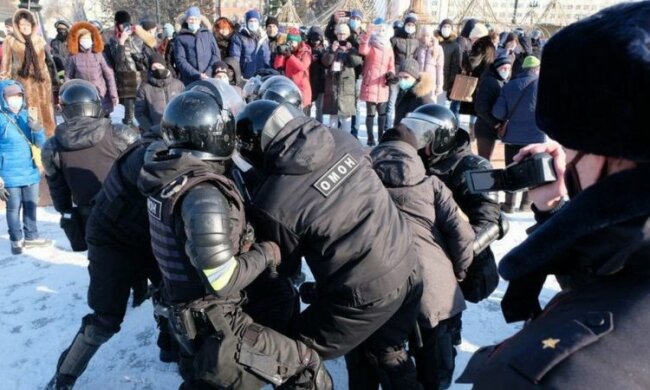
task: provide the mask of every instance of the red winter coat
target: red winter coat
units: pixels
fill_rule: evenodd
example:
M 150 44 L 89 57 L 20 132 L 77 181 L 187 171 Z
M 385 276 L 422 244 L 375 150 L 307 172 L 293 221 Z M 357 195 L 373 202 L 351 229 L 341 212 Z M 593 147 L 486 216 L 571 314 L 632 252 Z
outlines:
M 389 88 L 386 84 L 386 73 L 391 72 L 395 75 L 395 63 L 393 50 L 389 42 L 385 43 L 383 48 L 379 48 L 370 43 L 370 35 L 364 34 L 359 41 L 359 52 L 364 58 L 362 77 L 363 78 L 361 87 L 360 98 L 363 101 L 375 103 L 383 103 L 389 101 Z
M 311 54 L 311 50 L 309 46 L 301 42 L 296 53 L 287 58 L 285 65 L 285 76 L 293 80 L 302 93 L 302 103 L 303 107 L 309 106 L 312 101 L 312 95 L 309 71 L 312 59 Z

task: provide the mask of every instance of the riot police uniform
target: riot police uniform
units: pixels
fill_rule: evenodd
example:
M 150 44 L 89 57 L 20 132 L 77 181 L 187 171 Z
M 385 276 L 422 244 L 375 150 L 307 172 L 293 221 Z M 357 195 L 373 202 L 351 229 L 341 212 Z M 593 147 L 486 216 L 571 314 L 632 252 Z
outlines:
M 171 101 L 163 115 L 161 130 L 170 150 L 155 155 L 153 161 L 144 165 L 138 186 L 147 197 L 152 247 L 164 281 L 163 298 L 170 306 L 157 309 L 160 314 L 167 317 L 171 330 L 182 349 L 181 370 L 187 388 L 260 388 L 266 383 L 308 388 L 328 388 L 330 380 L 316 352 L 300 341 L 292 340 L 271 329 L 255 323 L 242 309 L 246 297 L 242 290 L 261 274 L 279 263 L 280 255 L 277 245 L 269 241 L 250 245 L 243 200 L 232 181 L 224 176 L 230 164 L 235 142 L 234 116 L 244 103 L 234 89 L 224 83 L 207 81 L 195 83 Z
M 84 238 L 85 226 L 91 210 L 91 200 L 100 191 L 103 182 L 115 160 L 129 145 L 139 138 L 138 134 L 128 126 L 111 124 L 110 119 L 104 118 L 101 106 L 101 99 L 95 86 L 85 80 L 70 80 L 61 87 L 60 100 L 64 122 L 57 126 L 54 136 L 47 141 L 43 148 L 42 158 L 48 185 L 55 209 L 62 214 L 61 225 L 70 240 L 73 250 L 84 251 L 86 247 Z
M 294 322 L 294 334 L 328 360 L 344 355 L 363 343 L 363 358 L 371 361 L 381 375 L 384 385 L 396 388 L 416 387 L 414 366 L 405 351 L 405 342 L 415 323 L 422 289 L 416 258 L 412 251 L 409 228 L 371 167 L 365 152 L 349 134 L 327 128 L 305 115 L 293 105 L 264 100 L 249 103 L 237 119 L 237 131 L 241 153 L 259 170 L 263 177 L 252 195 L 252 215 L 257 236 L 279 242 L 283 257 L 279 273 L 292 276 L 301 268 L 301 256 L 305 258 L 316 280 L 315 300 Z M 354 376 L 355 370 L 350 367 L 349 372 Z
M 145 133 L 142 139 L 134 143 L 116 160 L 104 181 L 104 185 L 95 198 L 93 207 L 88 218 L 87 235 L 90 283 L 88 290 L 88 305 L 94 311 L 83 318 L 81 328 L 70 346 L 59 358 L 56 375 L 48 385 L 48 389 L 71 389 L 99 347 L 119 331 L 125 314 L 131 289 L 134 288 L 134 306 L 145 297 L 148 279 L 155 286 L 159 285 L 161 277 L 151 250 L 148 219 L 146 208 L 146 198 L 137 190 L 137 179 L 149 151 L 164 148 L 156 133 Z M 164 358 L 165 353 L 173 352 L 171 337 L 163 326 L 158 341 L 161 351 L 161 358 L 168 360 L 173 358 Z

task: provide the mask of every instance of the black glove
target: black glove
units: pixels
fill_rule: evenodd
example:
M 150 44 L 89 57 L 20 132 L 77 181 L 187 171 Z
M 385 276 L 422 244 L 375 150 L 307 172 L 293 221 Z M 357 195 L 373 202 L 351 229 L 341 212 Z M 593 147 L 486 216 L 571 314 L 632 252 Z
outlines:
M 266 241 L 256 244 L 260 251 L 265 257 L 267 266 L 270 270 L 272 275 L 277 275 L 277 268 L 281 262 L 281 252 L 279 246 L 275 242 L 269 241 Z
M 399 82 L 399 78 L 392 72 L 389 72 L 385 74 L 386 81 L 386 85 L 393 85 L 398 83 Z
M 305 282 L 300 285 L 299 290 L 299 294 L 302 301 L 306 304 L 313 304 L 318 298 L 318 291 L 316 287 L 316 282 Z

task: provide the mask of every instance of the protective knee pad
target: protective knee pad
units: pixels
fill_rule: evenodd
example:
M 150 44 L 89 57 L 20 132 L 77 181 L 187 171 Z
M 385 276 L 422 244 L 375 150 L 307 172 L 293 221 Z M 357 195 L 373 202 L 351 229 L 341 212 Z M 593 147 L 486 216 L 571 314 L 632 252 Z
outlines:
M 68 349 L 62 353 L 58 363 L 57 371 L 62 374 L 71 376 L 77 378 L 84 372 L 89 362 L 100 346 L 111 338 L 114 333 L 110 330 L 91 324 L 83 324 L 79 332 Z

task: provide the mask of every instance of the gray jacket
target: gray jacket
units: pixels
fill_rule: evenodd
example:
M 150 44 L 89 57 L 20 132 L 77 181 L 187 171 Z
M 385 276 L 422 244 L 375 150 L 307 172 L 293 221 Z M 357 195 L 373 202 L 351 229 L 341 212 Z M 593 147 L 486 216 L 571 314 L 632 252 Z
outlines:
M 184 86 L 181 81 L 170 76 L 165 79 L 156 79 L 150 73 L 147 82 L 141 85 L 136 96 L 135 111 L 135 116 L 140 126 L 143 131 L 149 131 L 152 126 L 159 125 L 165 108 L 172 98 L 184 90 Z
M 395 204 L 406 218 L 413 235 L 413 243 L 422 268 L 424 289 L 420 310 L 420 325 L 433 328 L 441 321 L 452 317 L 465 309 L 465 301 L 457 281 L 465 277 L 465 273 L 473 259 L 472 245 L 474 234 L 471 225 L 462 218 L 457 205 L 450 190 L 435 176 L 427 176 L 424 166 L 415 149 L 407 143 L 399 141 L 383 142 L 371 152 L 373 168 L 389 192 Z

